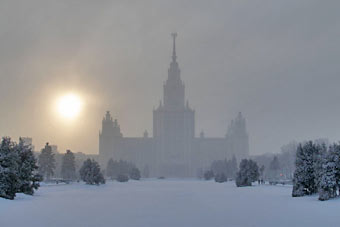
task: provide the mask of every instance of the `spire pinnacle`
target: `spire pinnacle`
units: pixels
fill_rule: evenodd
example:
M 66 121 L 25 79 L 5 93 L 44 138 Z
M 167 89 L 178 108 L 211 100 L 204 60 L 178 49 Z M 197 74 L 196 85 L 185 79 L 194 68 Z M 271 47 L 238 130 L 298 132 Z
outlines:
M 175 41 L 177 36 L 177 33 L 172 33 L 171 35 L 173 38 L 173 48 L 172 59 L 175 63 L 177 57 L 176 54 L 176 45 Z

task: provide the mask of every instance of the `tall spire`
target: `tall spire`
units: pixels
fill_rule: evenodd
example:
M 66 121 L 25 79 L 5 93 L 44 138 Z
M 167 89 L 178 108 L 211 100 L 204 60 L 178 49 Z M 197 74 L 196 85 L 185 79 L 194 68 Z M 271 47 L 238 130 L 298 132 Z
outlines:
M 170 62 L 170 66 L 168 70 L 168 77 L 166 82 L 164 85 L 164 100 L 163 105 L 165 109 L 172 108 L 185 108 L 185 88 L 183 82 L 181 81 L 180 74 L 180 70 L 178 65 L 176 53 L 176 41 L 177 33 L 172 33 L 171 35 L 173 39 L 173 44 L 172 61 Z
M 172 58 L 173 62 L 176 62 L 176 57 L 177 59 L 176 52 L 176 42 L 175 42 L 177 35 L 177 33 L 172 33 L 171 35 L 173 38 L 173 49 Z

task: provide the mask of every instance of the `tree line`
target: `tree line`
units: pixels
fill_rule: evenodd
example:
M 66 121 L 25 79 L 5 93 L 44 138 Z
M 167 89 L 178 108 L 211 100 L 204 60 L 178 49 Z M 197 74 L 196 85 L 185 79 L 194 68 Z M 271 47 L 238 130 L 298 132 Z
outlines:
M 140 180 L 141 176 L 140 170 L 136 167 L 133 163 L 122 160 L 117 161 L 110 158 L 107 164 L 106 171 L 106 173 L 107 177 L 111 178 L 111 180 L 115 179 L 120 182 L 125 182 L 129 180 L 130 179 L 136 180 Z
M 298 143 L 294 141 L 289 143 L 282 146 L 279 153 L 268 153 L 257 155 L 251 156 L 252 160 L 256 161 L 261 170 L 260 176 L 263 180 L 272 181 L 277 181 L 279 180 L 288 181 L 293 179 L 295 168 L 296 151 L 297 149 Z
M 329 146 L 322 144 L 318 144 L 311 141 L 299 145 L 296 152 L 296 169 L 294 173 L 292 196 L 295 197 L 299 197 L 318 193 L 320 201 L 328 200 L 339 195 L 340 183 L 340 143 L 335 143 Z
M 89 184 L 99 184 L 105 182 L 104 177 L 104 173 L 106 173 L 106 176 L 110 178 L 121 182 L 125 182 L 129 180 L 129 179 L 138 180 L 142 177 L 140 171 L 133 163 L 122 160 L 118 161 L 111 159 L 108 161 L 105 172 L 101 170 L 99 164 L 95 160 L 91 159 L 86 159 L 79 170 L 79 178 Z M 55 174 L 56 164 L 55 156 L 50 145 L 47 143 L 45 147 L 41 152 L 38 158 L 39 169 L 39 173 L 43 176 L 46 181 L 49 181 L 54 174 Z M 60 169 L 62 180 L 71 181 L 77 179 L 76 169 L 75 162 L 75 158 L 74 153 L 69 150 L 62 156 L 61 171 Z
M 237 169 L 237 161 L 235 156 L 233 155 L 232 159 L 228 160 L 229 159 L 220 160 L 216 160 L 211 163 L 210 169 L 204 172 L 203 176 L 205 180 L 215 179 L 215 181 L 221 183 L 226 181 L 229 179 L 234 179 L 236 175 Z
M 239 169 L 237 166 L 237 161 L 235 155 L 229 160 L 226 159 L 222 160 L 217 160 L 212 163 L 210 169 L 204 172 L 204 180 L 210 180 L 214 178 L 216 182 L 221 183 L 228 181 L 228 179 L 232 180 L 234 179 L 237 187 L 251 186 L 253 182 L 257 181 L 264 169 L 263 168 L 265 167 L 259 168 L 256 162 L 250 159 L 242 159 L 239 165 Z
M 106 183 L 99 165 L 95 160 L 91 159 L 86 159 L 83 163 L 79 171 L 79 175 L 81 180 L 88 184 L 95 184 L 97 185 Z M 55 155 L 52 151 L 52 147 L 47 143 L 43 149 L 38 157 L 39 172 L 43 177 L 48 182 L 54 174 L 54 171 L 56 167 Z M 75 158 L 74 154 L 69 150 L 67 150 L 62 159 L 61 171 L 61 175 L 63 179 L 67 182 L 73 181 L 77 179 L 76 173 Z
M 32 149 L 32 146 L 25 144 L 24 140 L 20 138 L 18 143 L 12 141 L 10 137 L 3 137 L 0 144 L 0 197 L 13 200 L 17 193 L 23 193 L 29 195 L 33 195 L 35 190 L 37 190 L 40 186 L 40 182 L 44 180 L 49 181 L 53 175 L 56 166 L 54 155 L 51 146 L 47 143 L 39 155 L 37 160 Z M 105 183 L 104 175 L 101 172 L 99 164 L 94 160 L 88 159 L 83 164 L 79 172 L 82 180 L 88 184 L 101 184 Z M 61 173 L 64 180 L 69 181 L 76 180 L 75 158 L 73 153 L 69 150 L 63 155 Z

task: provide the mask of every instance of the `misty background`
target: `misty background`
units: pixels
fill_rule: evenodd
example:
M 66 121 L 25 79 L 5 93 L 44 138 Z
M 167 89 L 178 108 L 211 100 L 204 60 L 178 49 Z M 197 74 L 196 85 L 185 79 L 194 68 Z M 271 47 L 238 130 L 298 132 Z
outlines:
M 229 1 L 40 1 L 0 1 L 0 135 L 13 137 L 26 136 L 33 137 L 33 143 L 39 150 L 47 141 L 58 146 L 63 153 L 67 147 L 76 152 L 98 153 L 98 134 L 105 111 L 110 109 L 113 116 L 118 119 L 124 136 L 141 136 L 146 128 L 152 135 L 152 109 L 157 106 L 162 96 L 162 90 L 171 58 L 172 41 L 169 33 L 177 31 L 177 53 L 182 78 L 186 86 L 186 96 L 196 113 L 196 135 L 204 129 L 206 137 L 225 136 L 228 123 L 240 110 L 247 119 L 247 126 L 250 137 L 250 154 L 259 154 L 267 152 L 279 152 L 281 146 L 292 140 L 301 140 L 328 137 L 332 142 L 340 139 L 340 108 L 339 104 L 340 64 L 340 48 L 338 44 L 340 35 L 340 2 L 308 0 L 304 1 L 272 1 L 268 0 Z M 85 100 L 85 106 L 80 117 L 72 122 L 64 122 L 56 116 L 54 109 L 56 97 L 68 92 L 75 92 Z

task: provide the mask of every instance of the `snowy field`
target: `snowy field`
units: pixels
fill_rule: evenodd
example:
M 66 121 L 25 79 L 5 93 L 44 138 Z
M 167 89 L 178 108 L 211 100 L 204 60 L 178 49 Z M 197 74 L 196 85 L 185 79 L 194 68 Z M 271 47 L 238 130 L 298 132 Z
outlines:
M 141 181 L 130 181 L 126 183 L 110 182 L 102 186 L 92 186 L 81 184 L 50 186 L 41 187 L 34 197 L 19 194 L 14 201 L 0 199 L 0 227 L 24 226 L 45 227 L 77 226 L 81 227 L 90 226 L 139 227 L 195 227 L 258 226 L 339 226 L 339 217 L 340 199 L 323 202 L 319 202 L 316 196 L 297 198 L 291 198 L 291 186 L 271 186 L 267 185 L 242 188 L 236 188 L 233 182 L 219 184 L 212 181 L 186 180 L 143 180 Z

